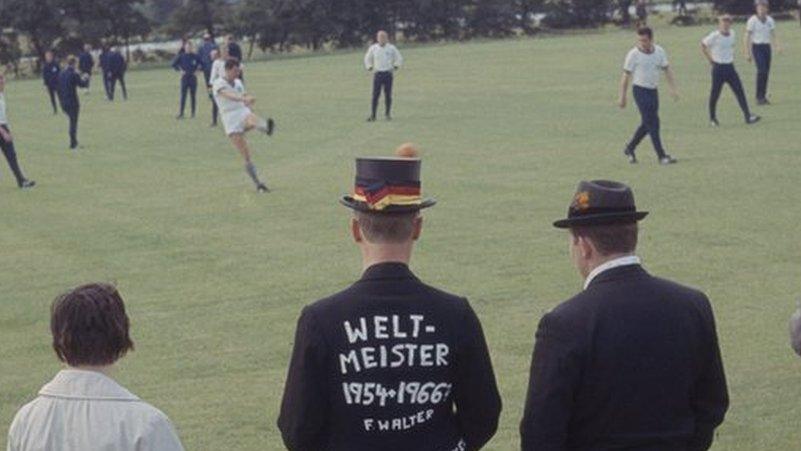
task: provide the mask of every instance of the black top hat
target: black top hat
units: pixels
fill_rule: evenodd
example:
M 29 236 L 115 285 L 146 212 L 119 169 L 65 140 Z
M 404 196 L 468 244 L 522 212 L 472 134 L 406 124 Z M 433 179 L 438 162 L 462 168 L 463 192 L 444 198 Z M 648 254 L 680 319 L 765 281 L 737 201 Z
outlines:
M 602 225 L 606 224 L 636 222 L 646 217 L 648 212 L 637 211 L 632 190 L 625 184 L 612 181 L 597 180 L 589 182 L 583 181 L 579 183 L 577 191 L 569 208 L 567 218 L 553 222 L 554 226 L 560 228 L 567 228 L 578 226 Z
M 388 214 L 413 212 L 432 206 L 437 202 L 433 199 L 422 199 L 420 178 L 421 160 L 416 158 L 377 158 L 356 158 L 356 165 L 355 189 L 352 195 L 343 196 L 339 201 L 344 205 L 357 211 Z

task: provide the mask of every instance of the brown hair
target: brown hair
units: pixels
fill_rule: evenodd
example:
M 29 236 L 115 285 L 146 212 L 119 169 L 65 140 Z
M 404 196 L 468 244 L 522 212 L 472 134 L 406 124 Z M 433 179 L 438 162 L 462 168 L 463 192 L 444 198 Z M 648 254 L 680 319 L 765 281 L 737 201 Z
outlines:
M 392 214 L 376 214 L 360 212 L 355 213 L 360 228 L 366 240 L 371 243 L 388 244 L 393 244 L 402 243 L 412 238 L 415 228 L 415 220 L 418 216 L 417 212 Z
M 637 30 L 637 34 L 640 36 L 646 36 L 650 39 L 653 39 L 653 30 L 649 27 L 642 27 Z
M 619 223 L 613 224 L 573 227 L 570 229 L 573 236 L 588 238 L 602 255 L 622 254 L 635 252 L 638 240 L 638 226 L 636 222 L 631 223 Z
M 129 351 L 134 349 L 134 344 L 129 335 L 129 321 L 122 298 L 116 288 L 109 284 L 93 283 L 77 287 L 61 295 L 54 300 L 51 307 L 51 331 L 53 338 L 53 349 L 60 360 L 72 366 L 90 365 L 95 366 L 108 365 L 115 362 Z

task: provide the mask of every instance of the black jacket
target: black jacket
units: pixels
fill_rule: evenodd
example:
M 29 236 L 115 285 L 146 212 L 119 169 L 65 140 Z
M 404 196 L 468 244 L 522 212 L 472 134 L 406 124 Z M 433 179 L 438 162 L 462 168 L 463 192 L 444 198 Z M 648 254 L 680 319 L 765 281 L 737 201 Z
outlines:
M 42 68 L 42 76 L 44 85 L 53 88 L 57 88 L 59 75 L 61 71 L 60 66 L 58 61 L 54 60 L 49 63 L 45 62 Z
M 87 80 L 84 80 L 73 67 L 68 67 L 59 74 L 58 83 L 58 95 L 60 104 L 64 111 L 74 109 L 79 107 L 79 101 L 77 91 L 77 87 L 87 87 L 88 85 Z
M 675 451 L 708 449 L 712 442 L 714 429 L 722 422 L 728 406 L 727 388 L 720 355 L 713 314 L 709 301 L 703 293 L 651 276 L 639 264 L 611 269 L 598 275 L 583 292 L 562 304 L 542 318 L 537 332 L 524 418 L 521 424 L 522 449 L 528 451 L 584 450 Z
M 478 319 L 466 300 L 429 287 L 418 280 L 403 263 L 384 263 L 367 268 L 361 280 L 342 292 L 306 307 L 299 320 L 278 424 L 287 448 L 293 451 L 447 451 L 480 449 L 496 432 L 501 403 L 485 339 Z

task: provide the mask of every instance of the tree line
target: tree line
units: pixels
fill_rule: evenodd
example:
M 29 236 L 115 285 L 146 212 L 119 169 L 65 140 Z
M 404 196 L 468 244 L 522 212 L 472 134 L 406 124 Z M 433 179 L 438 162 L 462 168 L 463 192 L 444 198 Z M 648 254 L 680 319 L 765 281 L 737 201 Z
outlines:
M 0 63 L 15 65 L 23 55 L 40 56 L 50 47 L 61 53 L 75 53 L 85 42 L 97 46 L 103 43 L 122 45 L 154 37 L 177 38 L 207 32 L 213 35 L 228 33 L 247 38 L 250 53 L 255 45 L 263 51 L 289 51 L 298 46 L 316 50 L 326 46 L 337 48 L 359 46 L 370 40 L 377 29 L 385 29 L 395 38 L 411 41 L 463 40 L 478 37 L 501 37 L 519 33 L 532 34 L 543 28 L 585 28 L 601 26 L 613 22 L 626 26 L 630 20 L 628 10 L 634 0 L 0 0 Z M 717 11 L 744 14 L 753 9 L 753 0 L 713 0 Z M 773 9 L 795 8 L 796 0 L 773 0 Z

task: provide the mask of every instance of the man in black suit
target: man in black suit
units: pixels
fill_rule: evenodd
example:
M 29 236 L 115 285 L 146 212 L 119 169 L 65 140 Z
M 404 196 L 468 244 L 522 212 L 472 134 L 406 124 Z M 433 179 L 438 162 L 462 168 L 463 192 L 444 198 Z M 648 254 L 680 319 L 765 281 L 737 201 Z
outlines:
M 418 211 L 434 204 L 433 200 L 420 197 L 420 160 L 413 158 L 377 159 L 359 158 L 357 162 L 356 188 L 354 195 L 342 197 L 341 202 L 355 212 L 351 222 L 351 233 L 362 254 L 364 272 L 361 279 L 347 289 L 304 308 L 299 320 L 278 424 L 286 447 L 292 451 L 463 451 L 480 449 L 496 432 L 501 403 L 487 347 L 479 320 L 466 299 L 443 292 L 424 284 L 408 268 L 414 243 L 421 234 L 422 220 Z
M 44 85 L 48 92 L 53 110 L 54 115 L 58 114 L 57 104 L 58 80 L 61 69 L 58 59 L 56 60 L 52 51 L 49 50 L 45 52 L 45 62 L 42 68 L 42 76 Z
M 80 107 L 77 91 L 78 87 L 87 87 L 89 79 L 87 74 L 79 75 L 76 69 L 77 59 L 75 56 L 70 56 L 67 60 L 67 67 L 60 73 L 58 81 L 58 94 L 60 103 L 63 111 L 69 118 L 69 126 L 70 148 L 74 150 L 78 148 L 77 132 Z
M 585 280 L 584 290 L 543 317 L 537 331 L 524 417 L 520 426 L 523 450 L 600 450 L 675 451 L 706 450 L 712 445 L 714 429 L 722 422 L 728 407 L 728 395 L 712 309 L 706 296 L 699 291 L 649 275 L 634 254 L 638 236 L 637 222 L 648 214 L 636 210 L 632 191 L 627 185 L 609 181 L 581 182 L 569 210 L 568 218 L 555 223 L 555 227 L 570 228 L 571 258 Z

